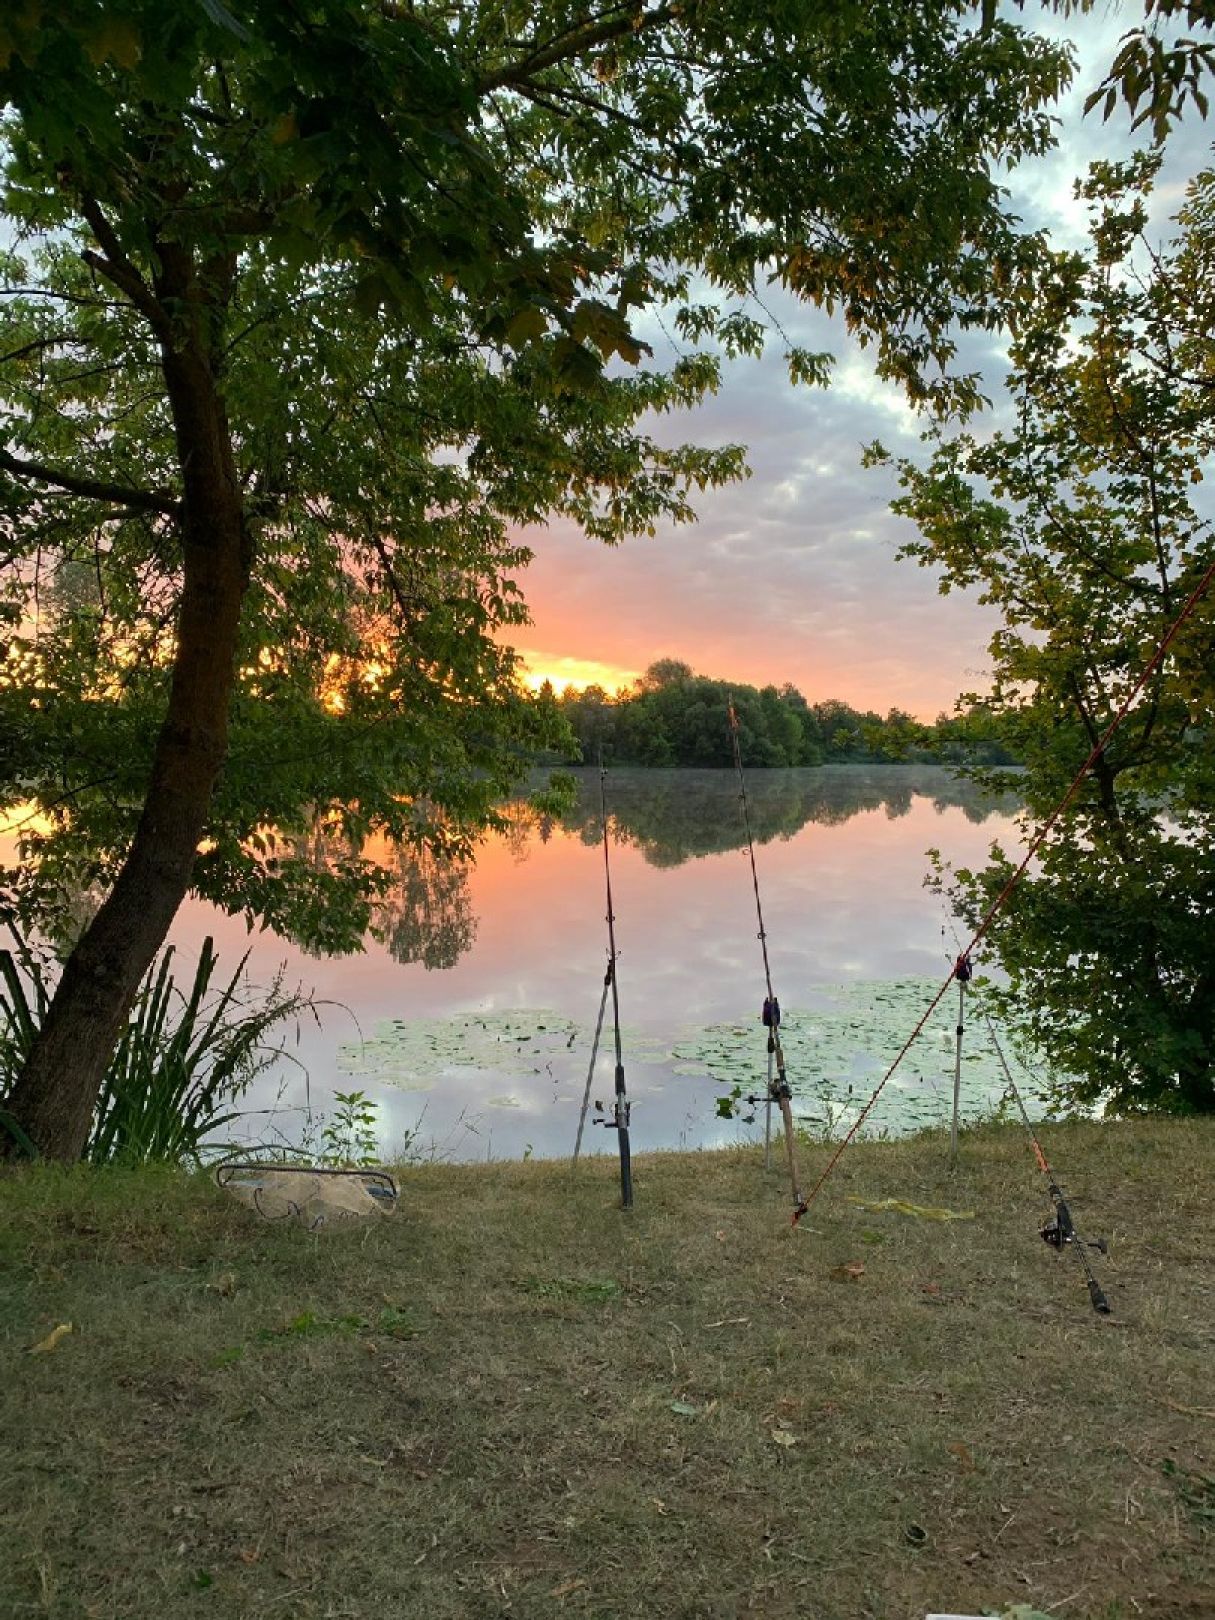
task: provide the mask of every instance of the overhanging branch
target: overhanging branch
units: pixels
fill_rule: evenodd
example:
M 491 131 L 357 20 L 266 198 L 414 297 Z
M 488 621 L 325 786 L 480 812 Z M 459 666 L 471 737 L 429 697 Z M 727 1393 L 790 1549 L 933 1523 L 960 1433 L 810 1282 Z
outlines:
M 82 497 L 102 501 L 128 511 L 150 512 L 175 518 L 180 516 L 180 500 L 167 490 L 146 491 L 79 477 L 73 474 L 35 462 L 23 461 L 0 448 L 0 468 L 16 477 L 48 485 Z
M 648 31 L 674 19 L 677 11 L 669 6 L 661 6 L 651 11 L 630 9 L 622 15 L 608 16 L 580 30 L 571 30 L 542 46 L 538 46 L 527 56 L 483 76 L 475 87 L 480 96 L 500 88 L 522 87 L 537 73 L 547 68 L 578 57 L 587 51 L 612 40 Z

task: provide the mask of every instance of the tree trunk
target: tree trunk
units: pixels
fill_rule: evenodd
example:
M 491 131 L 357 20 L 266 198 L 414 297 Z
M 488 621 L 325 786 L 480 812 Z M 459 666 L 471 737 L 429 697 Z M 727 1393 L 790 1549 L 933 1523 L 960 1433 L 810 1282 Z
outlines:
M 203 341 L 178 349 L 164 346 L 163 363 L 183 477 L 183 583 L 167 712 L 157 740 L 146 797 L 128 856 L 108 897 L 70 955 L 39 1034 L 5 1106 L 44 1158 L 71 1162 L 82 1156 L 105 1071 L 142 979 L 161 946 L 188 887 L 215 781 L 225 756 L 241 611 L 248 571 L 243 504 L 226 417 Z

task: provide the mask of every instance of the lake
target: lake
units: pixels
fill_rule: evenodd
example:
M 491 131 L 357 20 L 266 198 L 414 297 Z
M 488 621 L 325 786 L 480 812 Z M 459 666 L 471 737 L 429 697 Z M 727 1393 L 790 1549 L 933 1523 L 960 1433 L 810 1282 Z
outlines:
M 394 1158 L 408 1139 L 414 1151 L 456 1160 L 566 1155 L 574 1142 L 608 956 L 598 771 L 580 770 L 577 808 L 560 823 L 513 806 L 510 832 L 490 839 L 469 868 L 434 869 L 403 862 L 401 882 L 360 956 L 321 960 L 195 902 L 184 907 L 171 938 L 189 960 L 210 932 L 229 971 L 246 949 L 254 982 L 268 985 L 278 969 L 322 1000 L 317 1017 L 292 1032 L 288 1053 L 246 1096 L 248 1139 L 300 1141 L 333 1107 L 333 1091 L 363 1090 L 376 1104 L 381 1152 Z M 1015 799 L 991 800 L 941 768 L 838 766 L 747 774 L 747 789 L 771 964 L 797 1115 L 814 1131 L 837 1134 L 851 1122 L 948 972 L 953 940 L 942 900 L 924 887 L 930 847 L 958 866 L 980 862 L 993 838 L 1015 843 Z M 731 1119 L 718 1115 L 720 1098 L 764 1090 L 763 969 L 736 776 L 730 771 L 617 770 L 607 773 L 621 1014 L 634 1150 L 709 1147 L 762 1136 L 763 1113 L 738 1100 Z M 866 1122 L 866 1132 L 893 1133 L 949 1121 L 957 1002 L 951 991 Z M 963 1118 L 989 1115 L 1005 1088 L 982 1018 L 972 1012 L 964 1045 Z M 610 1000 L 591 1099 L 611 1105 L 613 1063 Z M 588 1125 L 584 1152 L 616 1152 L 613 1133 Z

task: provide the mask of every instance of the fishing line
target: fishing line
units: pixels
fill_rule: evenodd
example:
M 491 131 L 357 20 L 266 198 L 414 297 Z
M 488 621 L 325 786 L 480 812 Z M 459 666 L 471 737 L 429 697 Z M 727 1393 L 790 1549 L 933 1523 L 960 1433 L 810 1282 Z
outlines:
M 807 1202 L 802 1196 L 795 1152 L 795 1128 L 791 1108 L 792 1091 L 788 1082 L 782 1043 L 779 1032 L 781 1017 L 780 1005 L 773 989 L 745 780 L 743 772 L 736 711 L 731 699 L 727 705 L 733 756 L 738 779 L 740 799 L 750 865 L 764 970 L 766 997 L 761 1016 L 768 1031 L 769 1075 L 766 1099 L 770 1108 L 772 1101 L 779 1107 L 783 1123 L 787 1165 L 794 1207 L 792 1223 L 796 1227 L 807 1207 Z M 771 1071 L 774 1058 L 777 1078 L 772 1079 Z
M 614 960 L 609 960 L 603 983 L 603 987 L 580 1114 L 573 1156 L 573 1165 L 576 1166 L 578 1162 L 589 1103 L 609 988 L 614 976 Z

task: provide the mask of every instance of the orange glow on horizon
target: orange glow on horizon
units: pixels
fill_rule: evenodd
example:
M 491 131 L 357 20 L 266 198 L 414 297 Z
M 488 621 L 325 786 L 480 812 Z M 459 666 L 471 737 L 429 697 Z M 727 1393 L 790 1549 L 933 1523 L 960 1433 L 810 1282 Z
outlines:
M 28 829 L 32 833 L 44 835 L 52 831 L 54 824 L 49 816 L 37 809 L 32 801 L 26 801 L 0 813 L 0 839 L 6 840 L 15 839 L 19 833 Z
M 537 692 L 548 680 L 559 696 L 569 687 L 581 689 L 593 685 L 600 686 L 610 694 L 629 687 L 640 677 L 641 671 L 571 656 L 521 650 L 523 681 L 528 688 Z

